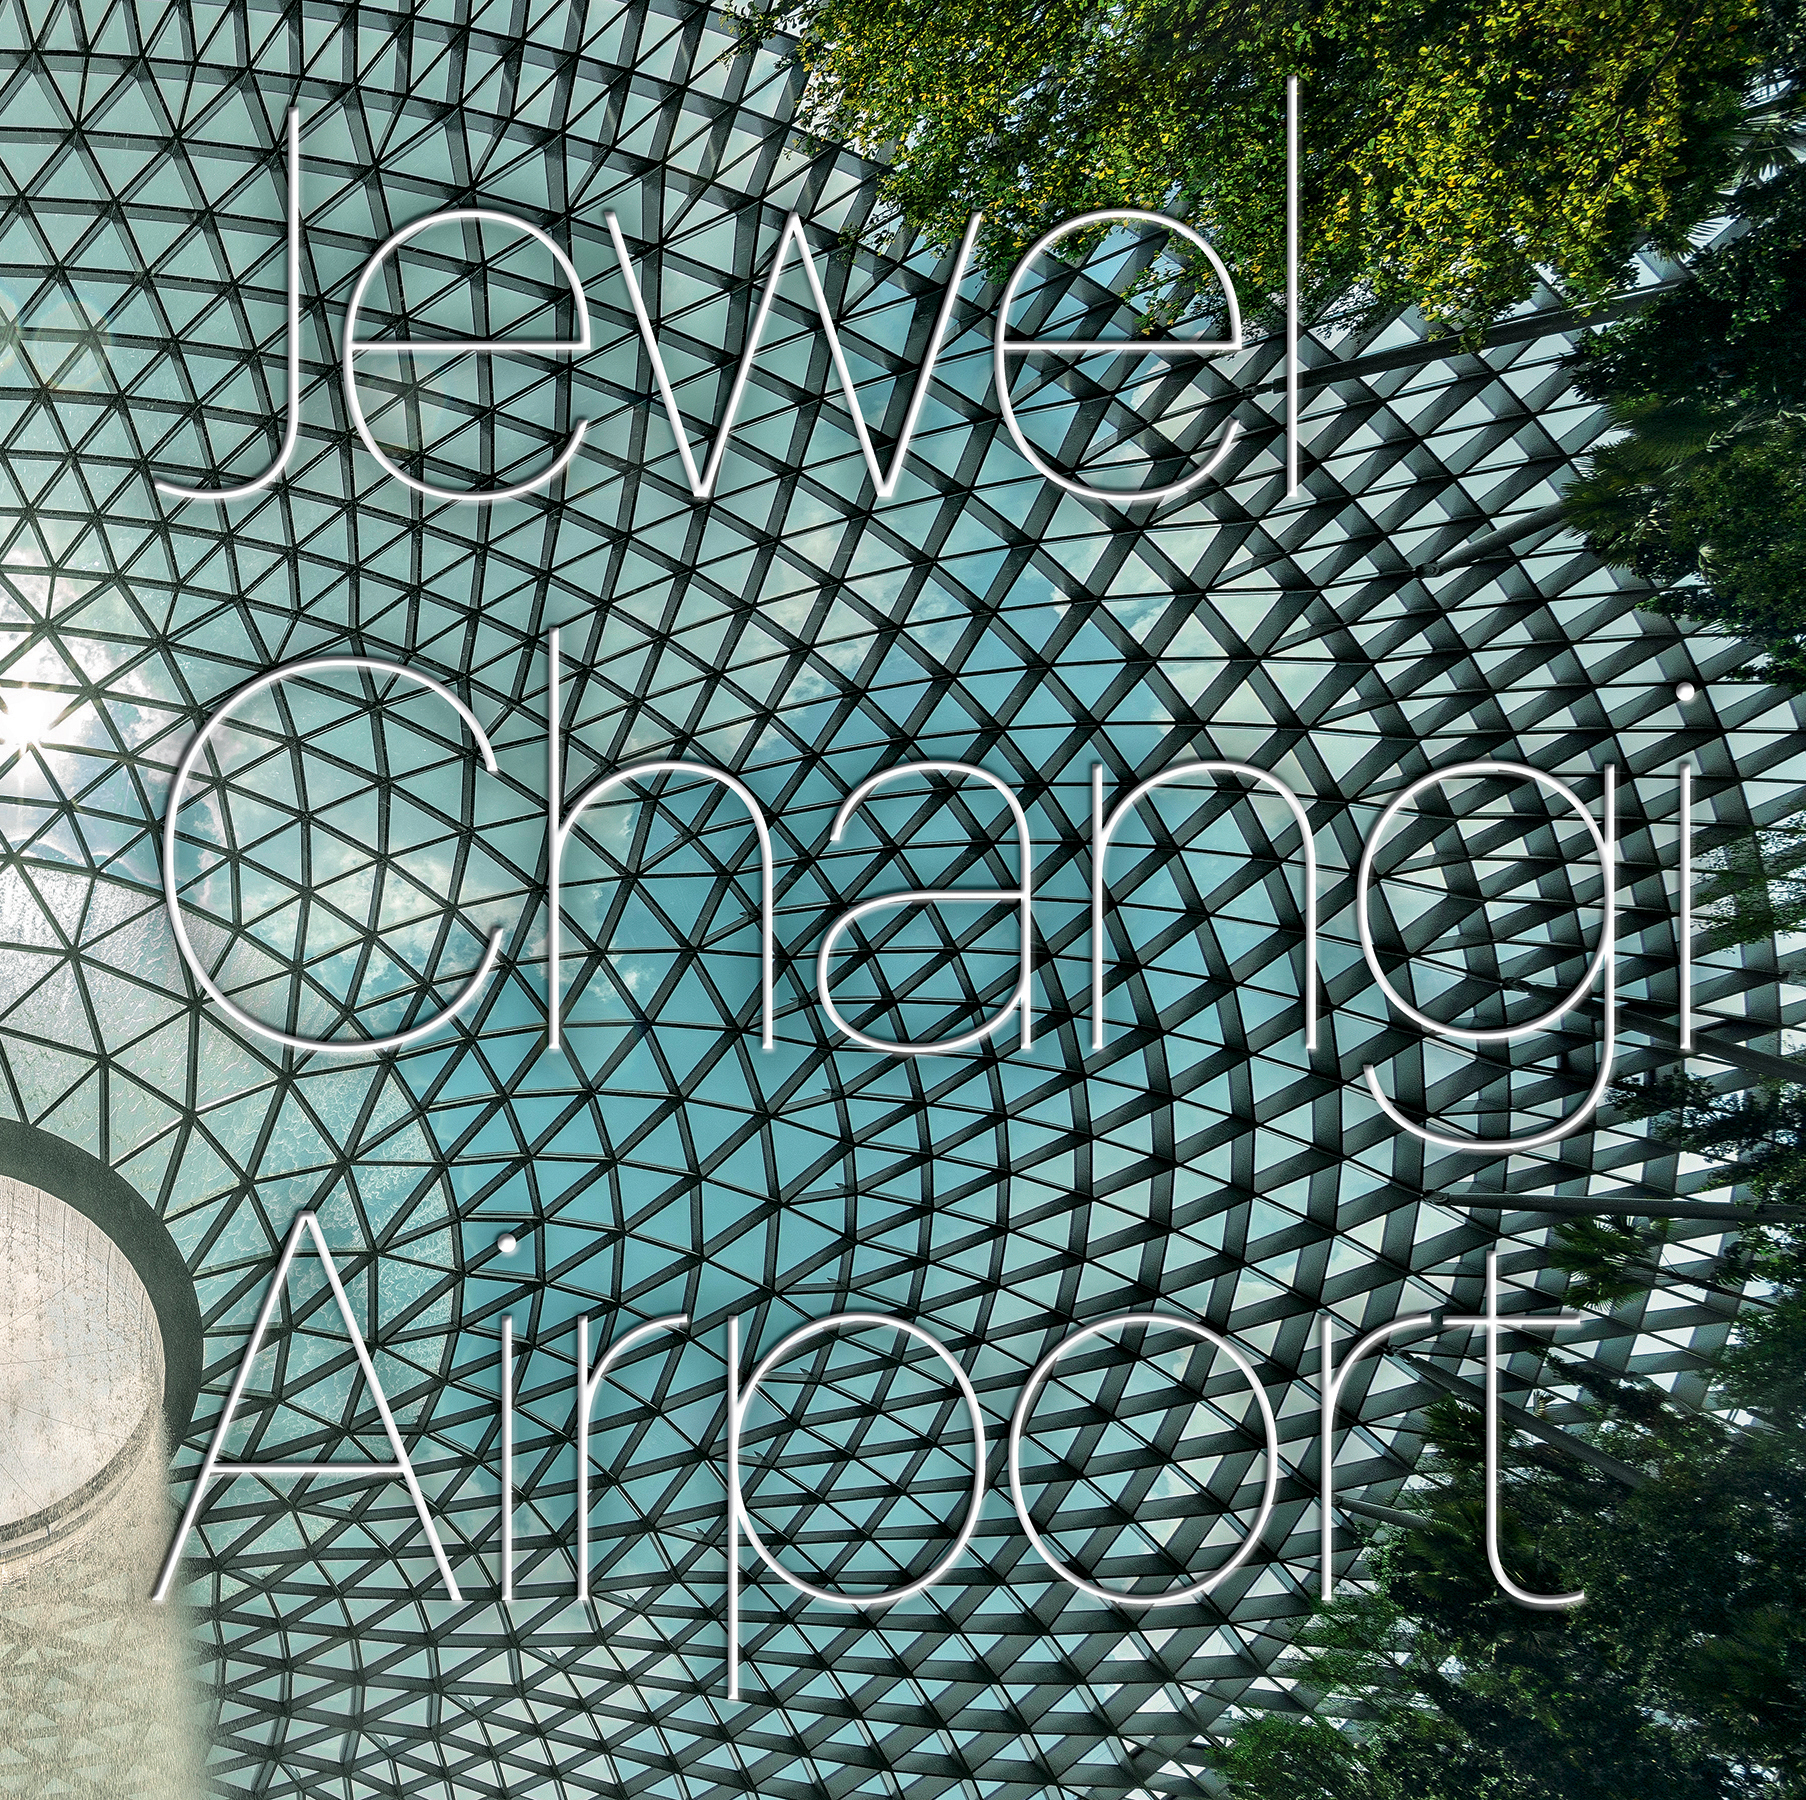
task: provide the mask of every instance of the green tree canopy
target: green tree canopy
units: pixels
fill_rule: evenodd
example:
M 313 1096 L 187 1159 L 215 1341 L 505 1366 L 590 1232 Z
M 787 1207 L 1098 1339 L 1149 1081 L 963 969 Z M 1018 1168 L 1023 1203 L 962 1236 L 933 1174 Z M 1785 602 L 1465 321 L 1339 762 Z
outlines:
M 1797 322 L 1806 315 L 1806 166 L 1744 190 L 1736 204 L 1747 231 L 1697 260 L 1690 280 L 1653 300 L 1631 319 L 1587 336 L 1575 361 L 1579 387 L 1611 407 L 1627 434 L 1594 454 L 1590 468 L 1565 495 L 1568 512 L 1598 554 L 1655 585 L 1660 609 L 1764 644 L 1771 660 L 1749 672 L 1806 689 L 1806 345 Z
M 1806 1790 L 1806 1235 L 1773 1225 L 1747 1234 L 1734 1273 L 1772 1282 L 1772 1300 L 1752 1308 L 1721 1368 L 1722 1398 L 1744 1415 L 1693 1413 L 1650 1386 L 1556 1354 L 1559 1377 L 1590 1393 L 1595 1421 L 1583 1434 L 1618 1462 L 1615 1475 L 1540 1443 L 1510 1451 L 1504 1558 L 1518 1580 L 1531 1589 L 1585 1588 L 1585 1605 L 1557 1613 L 1527 1611 L 1498 1594 L 1482 1555 L 1482 1449 L 1477 1411 L 1448 1401 L 1432 1409 L 1430 1483 L 1405 1498 L 1423 1514 L 1417 1527 L 1389 1531 L 1373 1554 L 1372 1586 L 1319 1614 L 1289 1669 L 1306 1710 L 1254 1715 L 1210 1757 L 1232 1800 L 1797 1800 Z M 1745 1105 L 1709 1102 L 1689 1131 L 1723 1155 L 1746 1136 L 1764 1197 L 1806 1189 L 1800 1134 L 1806 1090 Z M 1673 1275 L 1658 1268 L 1661 1232 L 1613 1221 L 1576 1221 L 1559 1246 L 1597 1305 Z
M 1525 298 L 1542 267 L 1580 296 L 1600 295 L 1619 279 L 1634 244 L 1648 236 L 1677 249 L 1705 212 L 1733 153 L 1733 129 L 1753 75 L 1774 53 L 1774 31 L 1754 0 L 1284 0 L 1252 7 L 1220 0 L 807 0 L 727 0 L 748 44 L 788 31 L 808 82 L 802 116 L 813 130 L 885 162 L 884 192 L 906 219 L 940 243 L 956 242 L 971 211 L 987 215 L 990 267 L 1000 269 L 1046 226 L 1095 208 L 1132 206 L 1186 217 L 1213 237 L 1254 309 L 1282 287 L 1285 78 L 1300 77 L 1304 119 L 1302 262 L 1314 310 L 1350 297 L 1385 305 L 1416 301 L 1438 322 L 1471 329 Z M 1155 323 L 1209 306 L 1210 287 L 1186 269 L 1153 274 L 1142 287 Z

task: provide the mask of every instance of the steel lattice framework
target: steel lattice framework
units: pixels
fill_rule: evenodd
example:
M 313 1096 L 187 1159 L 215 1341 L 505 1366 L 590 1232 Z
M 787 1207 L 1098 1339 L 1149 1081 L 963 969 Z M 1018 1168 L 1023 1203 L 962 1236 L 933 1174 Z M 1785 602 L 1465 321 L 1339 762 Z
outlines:
M 1494 1135 L 1572 1104 L 1592 1079 L 1600 1007 L 1526 1044 L 1448 1052 L 1388 1011 L 1356 948 L 1352 872 L 1379 808 L 1421 774 L 1484 756 L 1562 773 L 1596 806 L 1605 764 L 1621 781 L 1623 1069 L 1672 1060 L 1677 764 L 1697 766 L 1703 845 L 1793 809 L 1793 710 L 1771 691 L 1720 681 L 1736 647 L 1688 641 L 1582 553 L 1546 509 L 1599 427 L 1560 370 L 1576 322 L 1548 295 L 1465 354 L 1406 319 L 1305 343 L 1305 495 L 1284 498 L 1277 344 L 1194 365 L 1045 359 L 1015 389 L 1038 443 L 1128 485 L 1169 478 L 1233 416 L 1243 434 L 1221 482 L 1162 512 L 1080 503 L 1032 474 L 1001 429 L 988 372 L 995 294 L 968 280 L 898 498 L 874 500 L 805 290 L 792 274 L 715 499 L 691 498 L 608 244 L 613 211 L 633 252 L 695 442 L 709 441 L 785 214 L 805 217 L 871 414 L 898 427 L 947 269 L 924 245 L 830 253 L 873 218 L 871 170 L 792 137 L 795 78 L 689 4 L 286 5 L 24 0 L 0 13 L 5 861 L 0 868 L 0 1106 L 104 1159 L 155 1206 L 192 1268 L 206 1324 L 206 1386 L 173 1479 L 187 1493 L 293 1216 L 318 1211 L 467 1596 L 450 1603 L 399 1485 L 328 1477 L 231 1483 L 213 1496 L 185 1569 L 217 1708 L 216 1790 L 273 1796 L 1035 1796 L 1197 1792 L 1183 1749 L 1236 1705 L 1289 1703 L 1268 1672 L 1315 1588 L 1316 1315 L 1356 1328 L 1453 1299 L 1472 1311 L 1491 1244 L 1521 1289 L 1560 1291 L 1539 1250 L 1563 1207 L 1674 1200 L 1703 1254 L 1723 1232 L 1670 1154 L 1606 1110 L 1596 1128 L 1514 1159 L 1433 1152 L 1383 1119 L 1360 1082 L 1371 1062 L 1400 1106 Z M 994 1481 L 971 1548 L 936 1587 L 885 1610 L 827 1608 L 745 1564 L 743 1701 L 726 1700 L 722 1475 L 726 1323 L 757 1354 L 802 1322 L 851 1309 L 917 1320 L 969 1369 L 987 1419 Z M 1279 1504 L 1255 1555 L 1206 1600 L 1141 1613 L 1081 1596 L 1034 1554 L 1001 1489 L 1001 1432 L 1030 1367 L 1083 1323 L 1149 1309 L 1206 1321 L 1251 1356 L 1280 1416 Z M 1037 1409 L 1025 1466 L 1037 1523 L 1093 1579 L 1146 1595 L 1220 1560 L 1259 1496 L 1248 1389 L 1221 1357 L 1134 1334 L 1075 1358 Z M 934 1561 L 972 1474 L 959 1395 L 922 1347 L 874 1329 L 817 1341 L 755 1407 L 747 1447 L 754 1515 L 790 1566 L 866 1594 Z M 589 441 L 555 489 L 496 509 L 420 504 L 359 447 L 339 388 L 339 316 L 364 257 L 401 224 L 482 201 L 565 243 L 590 292 L 594 355 L 363 370 L 376 433 L 404 465 L 455 487 L 541 466 L 582 416 Z M 1576 824 L 1520 786 L 1450 788 L 1401 839 L 1375 914 L 1382 956 L 1419 1005 L 1520 1019 L 1582 970 L 1603 890 Z M 909 1059 L 852 1048 L 814 998 L 815 946 L 838 912 L 886 890 L 1013 885 L 1020 860 L 999 796 L 973 782 L 899 781 L 830 843 L 835 808 L 867 774 L 917 758 L 982 765 L 1021 797 L 1035 842 L 1036 1041 Z M 187 979 L 162 916 L 157 833 L 174 765 L 204 716 L 273 664 L 345 652 L 401 663 L 452 684 L 494 739 L 497 775 L 432 695 L 378 676 L 327 674 L 271 689 L 224 732 L 181 817 L 185 916 L 216 980 L 259 1018 L 349 1042 L 429 1016 L 504 932 L 498 977 L 455 1025 L 399 1055 L 291 1055 L 228 1029 Z M 942 1036 L 1000 1006 L 1014 982 L 1015 913 L 1000 903 L 896 913 L 836 964 L 839 1003 L 877 1035 Z M 733 771 L 772 820 L 778 945 L 776 1048 L 758 1047 L 757 850 L 743 809 L 720 785 L 664 776 L 589 812 L 565 867 L 567 1053 L 545 1051 L 547 631 L 562 630 L 566 793 L 628 764 L 677 759 Z M 384 1454 L 335 1309 L 312 1270 L 296 1282 L 233 1445 L 246 1461 Z M 1297 829 L 1235 777 L 1171 788 L 1137 814 L 1112 853 L 1108 1043 L 1089 1050 L 1088 826 L 1095 764 L 1113 802 L 1140 778 L 1201 758 L 1271 769 L 1303 796 L 1323 862 L 1323 1042 L 1304 1050 Z M 569 329 L 551 268 L 504 232 L 471 225 L 424 238 L 391 272 L 368 334 Z M 1354 1380 L 1342 1489 L 1385 1502 L 1411 1473 L 1417 1409 L 1476 1365 L 1449 1336 Z M 303 413 L 286 479 L 231 507 L 166 502 L 151 483 L 249 476 L 274 454 L 285 364 L 283 116 L 304 125 Z M 1730 1305 L 1710 1291 L 1628 1306 L 1573 1341 L 1697 1399 Z M 1787 996 L 1767 948 L 1708 957 L 1697 991 L 1724 1081 L 1772 1076 Z M 691 1326 L 624 1361 L 597 1411 L 590 1602 L 572 1596 L 574 1339 L 681 1312 Z M 498 1327 L 519 1336 L 517 1600 L 498 1602 Z M 1020 328 L 1114 330 L 1107 265 L 1050 274 Z

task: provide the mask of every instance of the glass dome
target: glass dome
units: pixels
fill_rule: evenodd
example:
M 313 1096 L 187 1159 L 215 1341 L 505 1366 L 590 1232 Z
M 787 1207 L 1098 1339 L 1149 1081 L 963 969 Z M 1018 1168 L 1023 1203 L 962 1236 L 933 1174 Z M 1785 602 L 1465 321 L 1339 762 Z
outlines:
M 872 170 L 792 132 L 795 78 L 766 55 L 738 60 L 706 7 L 427 4 L 406 9 L 54 4 L 2 14 L 5 303 L 0 1071 L 12 1113 L 103 1158 L 153 1204 L 189 1261 L 206 1321 L 206 1388 L 172 1478 L 186 1497 L 295 1215 L 317 1213 L 464 1593 L 450 1600 L 403 1487 L 349 1475 L 235 1480 L 212 1493 L 183 1570 L 216 1713 L 209 1780 L 220 1794 L 794 1796 L 1191 1792 L 1173 1760 L 1238 1703 L 1287 1703 L 1267 1673 L 1315 1591 L 1317 1315 L 1353 1330 L 1448 1300 L 1474 1311 L 1489 1246 L 1520 1290 L 1560 1292 L 1541 1249 L 1564 1207 L 1676 1200 L 1702 1244 L 1723 1232 L 1694 1170 L 1617 1117 L 1512 1158 L 1426 1146 L 1380 1113 L 1362 1069 L 1408 1114 L 1490 1136 L 1575 1105 L 1596 1068 L 1598 1003 L 1533 1041 L 1448 1051 L 1391 1010 L 1360 959 L 1353 890 L 1363 840 L 1388 799 L 1432 770 L 1489 758 L 1561 773 L 1596 808 L 1608 763 L 1619 783 L 1621 1072 L 1673 1060 L 1679 763 L 1695 766 L 1701 849 L 1796 806 L 1794 706 L 1726 676 L 1737 646 L 1689 638 L 1583 553 L 1548 510 L 1600 426 L 1560 365 L 1580 321 L 1547 294 L 1467 352 L 1406 317 L 1304 343 L 1303 494 L 1285 498 L 1278 342 L 1186 366 L 1049 360 L 1013 390 L 1034 443 L 1123 486 L 1164 479 L 1237 420 L 1222 478 L 1165 510 L 1075 500 L 1033 473 L 1000 426 L 989 370 L 996 292 L 965 283 L 897 496 L 875 498 L 799 270 L 788 277 L 713 500 L 692 497 L 613 254 L 619 219 L 695 446 L 710 443 L 785 215 L 804 217 L 869 415 L 898 430 L 949 260 L 904 237 L 871 244 Z M 915 1321 L 969 1373 L 989 1444 L 990 1488 L 967 1550 L 935 1585 L 885 1608 L 830 1608 L 742 1561 L 740 1701 L 725 1689 L 725 1356 L 732 1321 L 746 1359 L 840 1311 Z M 1148 1311 L 1204 1322 L 1247 1356 L 1278 1416 L 1275 1510 L 1246 1562 L 1184 1607 L 1135 1611 L 1086 1596 L 1037 1555 L 1007 1502 L 1005 1427 L 1031 1368 L 1087 1323 Z M 1049 1548 L 1108 1588 L 1168 1594 L 1222 1563 L 1257 1510 L 1264 1474 L 1248 1385 L 1220 1352 L 1156 1331 L 1096 1339 L 1042 1395 L 1022 1452 L 1027 1505 Z M 945 1549 L 973 1474 L 963 1399 L 931 1348 L 873 1328 L 799 1348 L 750 1412 L 745 1456 L 754 1522 L 791 1569 L 852 1594 L 908 1583 Z M 1519 786 L 1442 790 L 1384 870 L 1375 931 L 1394 986 L 1436 1016 L 1516 1019 L 1582 975 L 1604 891 L 1573 820 Z M 342 308 L 374 247 L 429 213 L 481 205 L 533 223 L 570 254 L 595 324 L 591 355 L 358 365 L 372 435 L 397 466 L 439 487 L 494 485 L 543 466 L 587 419 L 578 456 L 550 489 L 490 508 L 426 501 L 377 466 L 345 411 Z M 995 787 L 923 776 L 884 787 L 834 839 L 835 812 L 867 776 L 923 759 L 986 769 L 1021 802 L 1034 852 L 1033 1027 L 957 1054 L 902 1059 L 858 1047 L 816 998 L 815 955 L 838 914 L 881 893 L 1021 881 L 1013 820 Z M 996 1013 L 1018 979 L 1017 911 L 1001 899 L 881 917 L 834 962 L 836 1004 L 872 1036 L 944 1037 Z M 384 1438 L 332 1297 L 304 1257 L 233 1431 L 245 1461 L 381 1460 Z M 374 287 L 367 337 L 568 332 L 570 293 L 535 240 L 469 220 L 411 244 Z M 774 1047 L 760 1048 L 759 849 L 744 806 L 718 781 L 660 774 L 587 811 L 563 865 L 565 1050 L 546 1047 L 547 726 L 550 632 L 560 632 L 564 794 L 637 763 L 682 762 L 732 772 L 770 820 L 776 953 Z M 1213 775 L 1140 807 L 1112 849 L 1106 1042 L 1091 1050 L 1088 861 L 1094 767 L 1112 806 L 1148 776 L 1201 759 L 1271 770 L 1301 798 L 1322 863 L 1321 1043 L 1305 1050 L 1299 832 L 1282 801 Z M 184 970 L 163 913 L 158 834 L 175 767 L 204 718 L 274 665 L 355 654 L 447 683 L 490 737 L 497 767 L 433 692 L 382 672 L 327 670 L 264 690 L 221 727 L 179 813 L 176 876 L 197 958 L 244 1012 L 339 1049 L 297 1054 L 233 1027 Z M 1414 1465 L 1419 1408 L 1475 1371 L 1470 1341 L 1444 1337 L 1354 1378 L 1340 1487 L 1384 1505 Z M 1725 1082 L 1771 1075 L 1794 996 L 1759 945 L 1702 960 L 1695 999 Z M 1574 1344 L 1696 1395 L 1731 1305 L 1714 1296 L 1575 1332 Z M 302 126 L 299 439 L 281 480 L 225 506 L 157 493 L 254 478 L 280 450 L 287 348 L 285 114 Z M 596 1348 L 673 1314 L 605 1383 L 592 1440 L 589 1600 L 574 1597 L 576 1327 Z M 1108 257 L 1042 278 L 1018 328 L 1119 327 Z M 517 1338 L 515 1599 L 500 1602 L 498 1331 Z M 496 931 L 500 960 L 472 1006 L 420 1043 L 360 1053 L 450 1003 Z

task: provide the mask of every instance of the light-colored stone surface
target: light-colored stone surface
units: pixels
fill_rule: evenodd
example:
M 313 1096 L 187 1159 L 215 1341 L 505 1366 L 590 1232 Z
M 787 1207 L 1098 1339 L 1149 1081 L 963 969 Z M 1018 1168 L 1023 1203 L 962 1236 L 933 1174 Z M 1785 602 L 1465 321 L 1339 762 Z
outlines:
M 191 1666 L 187 1618 L 179 1605 L 153 1607 L 147 1597 L 173 1524 L 165 1476 L 167 1455 L 160 1413 L 162 1354 L 152 1305 L 130 1264 L 103 1234 L 59 1200 L 16 1182 L 0 1179 L 0 1438 L 0 1530 L 13 1529 L 0 1543 L 0 1795 L 65 1800 L 199 1800 L 206 1726 Z
M 163 1372 L 161 1345 L 152 1303 L 131 1264 L 105 1234 L 63 1201 L 17 1180 L 0 1178 L 0 1522 L 0 1530 L 57 1508 L 97 1477 L 145 1425 L 160 1404 Z
M 132 1466 L 63 1539 L 0 1563 L 0 1795 L 65 1800 L 198 1800 L 202 1793 L 205 1718 L 192 1670 L 187 1619 L 180 1605 L 152 1606 L 147 1597 L 173 1523 L 168 1499 L 161 1428 L 150 1432 Z

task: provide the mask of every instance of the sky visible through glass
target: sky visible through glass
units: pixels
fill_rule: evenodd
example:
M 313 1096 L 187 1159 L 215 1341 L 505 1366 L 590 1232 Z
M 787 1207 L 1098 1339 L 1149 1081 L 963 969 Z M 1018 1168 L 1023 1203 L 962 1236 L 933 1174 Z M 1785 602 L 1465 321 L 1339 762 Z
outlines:
M 1201 364 L 1036 362 L 1013 391 L 1038 452 L 1125 488 L 1170 478 L 1233 417 L 1242 429 L 1221 481 L 1156 512 L 1080 502 L 1037 477 L 1001 430 L 989 372 L 996 292 L 967 280 L 895 499 L 875 500 L 800 275 L 789 278 L 713 500 L 694 500 L 652 385 L 606 225 L 619 217 L 693 438 L 707 447 L 786 212 L 804 215 L 870 416 L 898 427 L 948 262 L 908 241 L 829 259 L 872 211 L 869 170 L 793 136 L 794 79 L 766 55 L 735 61 L 704 8 L 30 4 L 0 12 L 0 831 L 0 1109 L 109 1163 L 154 1207 L 191 1267 L 205 1320 L 205 1387 L 172 1479 L 185 1499 L 294 1216 L 318 1213 L 465 1594 L 450 1603 L 402 1487 L 321 1477 L 219 1487 L 182 1571 L 215 1712 L 210 1782 L 256 1796 L 1123 1794 L 1267 1679 L 1316 1588 L 1316 1317 L 1351 1331 L 1448 1302 L 1475 1312 L 1491 1245 L 1516 1288 L 1559 1295 L 1538 1200 L 1689 1194 L 1703 1175 L 1607 1108 L 1593 1128 L 1514 1159 L 1443 1152 L 1395 1129 L 1361 1085 L 1371 1063 L 1399 1108 L 1485 1135 L 1556 1117 L 1591 1082 L 1601 1013 L 1481 1055 L 1431 1043 L 1386 1007 L 1356 940 L 1353 872 L 1380 809 L 1429 770 L 1485 756 L 1561 773 L 1596 807 L 1607 763 L 1620 784 L 1622 1073 L 1665 1061 L 1676 1027 L 1678 765 L 1694 764 L 1701 851 L 1795 805 L 1794 706 L 1729 679 L 1736 647 L 1684 638 L 1550 520 L 1469 561 L 1461 548 L 1545 510 L 1601 426 L 1559 367 L 1575 323 L 1545 294 L 1467 354 L 1405 320 L 1304 346 L 1304 493 L 1285 498 L 1278 343 Z M 724 1690 L 723 1415 L 728 1321 L 749 1357 L 834 1311 L 888 1313 L 926 1326 L 972 1377 L 995 1476 L 970 1549 L 936 1586 L 883 1611 L 831 1610 L 745 1567 L 741 1703 Z M 1135 1310 L 1183 1313 L 1234 1339 L 1273 1398 L 1282 1453 L 1274 1517 L 1245 1565 L 1195 1605 L 1138 1615 L 1076 1593 L 1029 1546 L 996 1471 L 1027 1371 L 1083 1323 Z M 1037 1526 L 1060 1555 L 1126 1591 L 1163 1591 L 1224 1555 L 1260 1502 L 1259 1418 L 1227 1358 L 1154 1332 L 1075 1359 L 1039 1403 L 1023 1462 Z M 791 1568 L 852 1592 L 900 1584 L 934 1563 L 972 1478 L 960 1397 L 925 1348 L 881 1329 L 816 1340 L 755 1403 L 745 1447 L 754 1520 Z M 1468 787 L 1389 857 L 1375 929 L 1418 1007 L 1510 1024 L 1584 970 L 1603 891 L 1579 822 L 1524 790 Z M 519 480 L 589 420 L 583 449 L 551 491 L 488 509 L 417 500 L 354 435 L 338 364 L 344 301 L 374 246 L 429 212 L 482 204 L 550 232 L 584 280 L 597 341 L 588 356 L 359 367 L 372 435 L 402 469 L 453 488 Z M 885 788 L 831 841 L 836 808 L 867 775 L 915 759 L 982 765 L 1020 799 L 1034 845 L 1035 1039 L 910 1060 L 850 1045 L 815 997 L 815 951 L 836 915 L 883 891 L 1018 882 L 1011 816 L 993 789 L 920 777 Z M 997 1010 L 1016 981 L 1017 916 L 1004 902 L 885 919 L 836 962 L 836 1004 L 878 1037 L 946 1036 Z M 221 729 L 181 809 L 177 877 L 197 955 L 238 1006 L 290 1032 L 347 1041 L 402 1030 L 449 1002 L 500 930 L 498 970 L 466 1015 L 397 1055 L 295 1055 L 234 1029 L 188 980 L 164 916 L 158 836 L 175 764 L 209 712 L 276 664 L 355 653 L 448 683 L 494 743 L 493 775 L 455 713 L 417 685 L 331 671 L 264 692 Z M 424 234 L 373 294 L 365 335 L 563 335 L 572 309 L 550 257 L 487 223 Z M 240 1416 L 245 1460 L 380 1458 L 385 1441 L 324 1284 L 305 1262 Z M 560 630 L 566 796 L 628 764 L 677 759 L 733 772 L 771 823 L 776 1043 L 759 1048 L 758 844 L 721 785 L 669 775 L 589 811 L 564 864 L 564 1053 L 545 1045 L 547 633 Z M 1299 834 L 1283 804 L 1230 777 L 1165 790 L 1115 840 L 1105 1048 L 1089 1049 L 1091 770 L 1114 801 L 1160 769 L 1215 758 L 1273 771 L 1303 799 L 1322 866 L 1322 1042 L 1304 1048 Z M 1764 944 L 1704 958 L 1694 995 L 1722 1083 L 1762 1080 L 1799 1005 Z M 1339 1486 L 1384 1505 L 1412 1470 L 1430 1384 L 1383 1360 L 1352 1379 Z M 1571 1333 L 1570 1346 L 1696 1395 L 1730 1309 L 1709 1293 Z M 284 114 L 303 123 L 299 445 L 282 481 L 224 508 L 153 491 L 254 476 L 278 448 L 286 350 Z M 590 1602 L 574 1602 L 574 1348 L 676 1313 L 691 1327 L 624 1362 L 596 1414 Z M 1108 257 L 1031 287 L 1017 329 L 1118 331 Z M 519 1342 L 515 1602 L 498 1603 L 499 1322 Z M 1423 1346 L 1446 1378 L 1475 1382 L 1477 1339 Z M 1710 1217 L 1681 1222 L 1685 1255 L 1717 1245 Z

